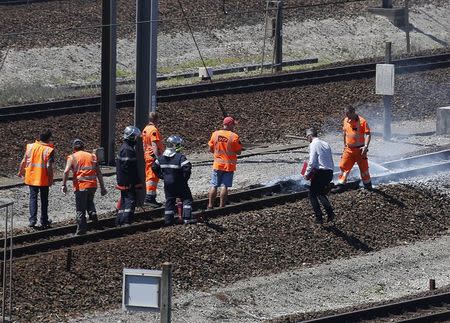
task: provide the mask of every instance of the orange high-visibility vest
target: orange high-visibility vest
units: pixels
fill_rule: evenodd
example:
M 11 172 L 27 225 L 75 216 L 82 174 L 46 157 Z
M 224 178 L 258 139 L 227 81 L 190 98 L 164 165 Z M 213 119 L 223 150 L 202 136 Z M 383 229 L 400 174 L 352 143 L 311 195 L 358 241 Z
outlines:
M 54 149 L 52 144 L 46 143 L 36 140 L 35 143 L 27 144 L 25 156 L 26 160 L 25 165 L 25 176 L 24 180 L 25 184 L 32 186 L 50 186 L 50 180 L 48 172 L 50 157 Z
M 143 145 L 144 155 L 144 159 L 146 160 L 153 159 L 152 155 L 154 154 L 152 146 L 152 142 L 156 142 L 158 149 L 160 153 L 164 150 L 164 146 L 162 142 L 162 137 L 160 133 L 154 124 L 150 123 L 143 129 L 142 134 Z
M 353 148 L 364 147 L 365 143 L 364 135 L 370 133 L 370 129 L 365 119 L 360 116 L 355 120 L 351 120 L 346 117 L 343 123 L 343 130 L 345 134 L 345 139 L 346 147 Z
M 90 188 L 97 188 L 97 172 L 96 168 L 97 164 L 96 155 L 92 154 L 85 151 L 78 151 L 73 154 L 68 156 L 72 161 L 73 181 L 74 190 L 78 191 L 82 191 Z
M 241 151 L 242 147 L 238 135 L 231 131 L 227 130 L 218 130 L 213 133 L 209 142 L 208 143 L 209 146 L 214 153 L 214 158 L 213 169 L 223 171 L 232 172 L 236 170 L 237 158 L 237 153 Z

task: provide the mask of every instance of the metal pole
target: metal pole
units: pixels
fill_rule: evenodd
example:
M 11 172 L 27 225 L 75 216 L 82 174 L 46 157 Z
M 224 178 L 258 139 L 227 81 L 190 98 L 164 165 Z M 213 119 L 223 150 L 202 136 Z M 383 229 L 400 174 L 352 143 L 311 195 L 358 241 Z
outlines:
M 115 155 L 115 134 L 116 112 L 116 71 L 117 55 L 116 51 L 117 45 L 117 28 L 116 24 L 117 8 L 116 0 L 102 0 L 102 46 L 101 79 L 101 145 L 105 151 L 105 161 L 107 165 L 114 165 Z
M 156 95 L 157 91 L 157 47 L 158 25 L 158 21 L 159 17 L 158 12 L 158 0 L 151 0 L 151 17 L 150 40 L 151 44 L 150 51 L 150 95 L 151 99 L 150 110 L 151 112 L 155 112 L 157 107 L 157 99 Z
M 405 25 L 406 41 L 407 53 L 409 54 L 411 50 L 410 47 L 410 32 L 409 13 L 409 0 L 405 0 Z
M 392 0 L 383 0 L 382 5 L 383 8 L 392 8 Z
M 390 140 L 391 138 L 391 123 L 392 115 L 391 117 L 392 105 L 392 96 L 390 95 L 383 95 L 384 113 L 384 124 L 383 139 L 386 140 Z M 386 42 L 385 56 L 385 60 L 386 64 L 391 64 L 391 42 Z
M 135 126 L 141 129 L 147 124 L 149 111 L 156 111 L 156 73 L 157 51 L 157 30 L 158 8 L 158 0 L 151 0 L 151 4 L 148 0 L 137 0 L 137 11 L 136 15 L 137 25 L 136 54 L 136 83 L 135 106 Z
M 158 8 L 158 0 L 151 0 L 151 4 L 148 0 L 137 0 L 136 9 L 137 7 L 136 19 L 137 25 L 136 48 L 136 86 L 134 116 L 134 123 L 137 128 L 142 129 L 147 125 L 149 112 L 156 110 L 156 73 L 157 51 L 157 30 Z M 136 147 L 138 172 L 141 183 L 145 183 L 145 170 L 142 141 L 138 140 Z M 145 197 L 145 190 L 137 190 L 137 206 L 142 205 Z
M 265 22 L 264 31 L 264 35 L 262 52 L 261 65 L 261 69 L 260 73 L 262 74 L 263 73 L 263 69 L 265 56 L 265 51 L 267 34 L 268 16 L 269 8 L 271 1 L 268 0 L 266 4 Z
M 275 70 L 279 73 L 282 69 L 282 38 L 283 18 L 282 9 L 283 5 L 283 1 L 281 0 L 277 2 L 277 16 L 276 20 L 275 41 Z
M 162 265 L 161 289 L 161 304 L 160 311 L 161 323 L 171 323 L 171 310 L 172 276 L 172 264 L 167 262 Z
M 12 210 L 11 210 L 11 214 L 10 216 L 11 220 L 10 233 L 10 248 L 9 275 L 9 319 L 11 323 L 12 321 L 12 280 L 13 250 L 13 214 Z M 13 206 L 11 204 L 11 209 Z M 6 209 L 9 210 L 9 209 L 10 208 Z M 7 213 L 9 213 L 8 210 Z
M 3 289 L 2 302 L 2 322 L 5 322 L 5 312 L 6 292 L 6 274 L 7 256 L 7 252 L 8 232 L 8 218 L 6 213 L 5 215 L 5 227 L 4 242 L 3 263 L 3 274 L 2 272 L 3 278 L 2 285 Z

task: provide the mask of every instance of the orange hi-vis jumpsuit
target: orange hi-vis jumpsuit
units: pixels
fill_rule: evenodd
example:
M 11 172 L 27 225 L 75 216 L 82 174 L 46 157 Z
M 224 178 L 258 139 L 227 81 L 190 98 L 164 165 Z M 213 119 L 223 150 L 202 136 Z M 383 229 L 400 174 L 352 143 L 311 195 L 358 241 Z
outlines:
M 25 171 L 25 175 L 24 180 L 25 184 L 32 186 L 50 186 L 50 177 L 48 173 L 48 168 L 51 155 L 54 149 L 52 144 L 45 143 L 40 141 L 35 141 L 37 142 L 31 144 L 27 144 L 26 151 Z
M 237 153 L 242 150 L 242 146 L 240 142 L 239 137 L 236 133 L 228 130 L 216 130 L 212 135 L 208 144 L 210 148 L 214 153 L 214 158 L 213 169 L 228 172 L 233 172 L 236 170 L 237 158 Z
M 365 135 L 370 134 L 370 129 L 365 119 L 360 116 L 358 116 L 356 120 L 352 120 L 346 117 L 343 123 L 343 130 L 345 137 L 345 148 L 339 164 L 341 172 L 338 178 L 338 184 L 345 184 L 348 176 L 355 163 L 359 166 L 361 178 L 364 185 L 369 185 L 371 182 L 367 154 L 362 155 L 362 150 L 365 145 Z
M 146 193 L 149 195 L 156 195 L 157 186 L 159 179 L 152 169 L 152 166 L 156 159 L 156 156 L 153 151 L 152 142 L 156 144 L 160 154 L 164 149 L 162 138 L 161 134 L 153 123 L 149 123 L 143 130 L 142 133 L 143 147 L 144 153 L 146 181 Z
M 68 157 L 72 160 L 73 180 L 74 191 L 83 191 L 89 188 L 97 188 L 97 160 L 95 155 L 85 151 L 77 151 Z

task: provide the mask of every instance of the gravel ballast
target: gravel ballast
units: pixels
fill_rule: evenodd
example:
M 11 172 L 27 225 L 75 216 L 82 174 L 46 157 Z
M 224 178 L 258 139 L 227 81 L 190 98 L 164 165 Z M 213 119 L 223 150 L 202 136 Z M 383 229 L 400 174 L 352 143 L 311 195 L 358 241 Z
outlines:
M 434 176 L 418 177 L 387 185 L 376 185 L 374 192 L 359 190 L 330 195 L 337 212 L 336 226 L 316 227 L 307 199 L 257 211 L 244 212 L 213 220 L 209 225 L 175 226 L 73 249 L 73 266 L 66 272 L 66 250 L 17 260 L 14 264 L 14 317 L 20 322 L 158 322 L 159 315 L 120 312 L 123 267 L 157 269 L 167 260 L 173 263 L 174 291 L 173 322 L 259 322 L 287 314 L 332 310 L 402 297 L 427 290 L 429 277 L 436 279 L 438 287 L 449 285 L 450 172 L 445 172 Z M 286 134 L 303 135 L 304 129 L 314 125 L 321 129 L 321 136 L 332 145 L 336 166 L 342 149 L 341 122 L 343 108 L 352 104 L 368 120 L 374 132 L 382 131 L 382 99 L 374 94 L 375 79 L 364 79 L 247 94 L 229 95 L 220 98 L 229 113 L 239 120 L 237 131 L 247 147 L 268 146 L 275 149 L 287 144 L 304 143 L 287 138 Z M 23 33 L 0 43 L 0 92 L 7 101 L 20 102 L 34 90 L 47 99 L 51 89 L 64 89 L 68 86 L 98 83 L 100 58 L 99 33 L 69 31 L 37 36 Z M 393 41 L 394 56 L 405 52 L 404 31 L 393 27 L 385 18 L 367 14 L 367 5 L 379 6 L 379 0 L 297 11 L 298 16 L 287 13 L 284 38 L 285 59 L 317 57 L 322 64 L 384 55 L 384 41 Z M 450 72 L 448 68 L 396 76 L 396 92 L 393 110 L 393 140 L 385 143 L 379 135 L 373 138 L 369 153 L 371 172 L 375 175 L 378 163 L 427 150 L 450 147 L 450 136 L 434 134 L 436 108 L 449 105 Z M 1 180 L 13 180 L 26 143 L 33 141 L 41 129 L 50 127 L 54 134 L 58 171 L 62 170 L 73 138 L 81 137 L 90 149 L 97 147 L 100 136 L 99 113 L 86 113 L 2 123 L 0 129 Z M 212 19 L 193 28 L 204 57 L 225 66 L 245 62 L 258 63 L 262 40 L 261 16 L 230 17 L 223 21 Z M 209 159 L 205 145 L 212 131 L 219 127 L 222 117 L 215 98 L 159 104 L 162 135 L 179 134 L 186 140 L 186 155 L 192 160 Z M 21 7 L 1 7 L 0 24 L 4 32 L 25 31 L 30 26 L 48 29 L 67 26 L 67 4 L 73 22 L 100 23 L 99 2 L 40 3 Z M 301 162 L 307 155 L 307 147 L 286 152 L 259 155 L 240 159 L 233 189 L 238 190 L 256 184 L 269 184 L 284 179 L 298 179 Z M 450 42 L 448 1 L 411 1 L 412 51 L 443 49 Z M 175 71 L 197 67 L 198 55 L 185 26 L 161 23 L 158 66 Z M 126 79 L 134 76 L 134 29 L 120 27 L 118 49 L 120 74 Z M 74 221 L 74 194 L 62 196 L 58 181 L 50 191 L 50 217 L 57 222 Z M 1 190 L 2 198 L 14 199 L 15 226 L 26 227 L 28 214 L 28 187 Z M 204 196 L 208 188 L 211 165 L 194 166 L 190 184 L 195 197 Z M 106 178 L 109 194 L 95 199 L 100 213 L 112 211 L 118 196 L 113 175 Z M 192 14 L 220 12 L 221 0 L 208 6 L 204 0 L 183 3 Z M 121 130 L 133 121 L 132 108 L 118 110 L 116 144 L 120 143 Z M 225 1 L 228 10 L 253 10 L 260 5 L 260 1 Z M 121 22 L 134 20 L 134 2 L 119 1 Z M 177 2 L 165 1 L 160 6 L 162 16 L 181 17 Z M 161 184 L 158 199 L 164 201 Z

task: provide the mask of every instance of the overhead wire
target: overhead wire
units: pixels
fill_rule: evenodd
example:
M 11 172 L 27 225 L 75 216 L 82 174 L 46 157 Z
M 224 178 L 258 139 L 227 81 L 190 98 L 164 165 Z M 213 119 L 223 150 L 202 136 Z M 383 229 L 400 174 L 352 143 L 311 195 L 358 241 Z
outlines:
M 211 76 L 204 60 L 199 47 L 195 38 L 193 31 L 189 22 L 190 21 L 186 19 L 186 23 L 189 30 L 194 43 L 206 72 L 208 75 L 208 79 L 211 84 L 213 83 Z M 227 113 L 223 105 L 218 96 L 216 96 L 217 101 L 223 117 L 227 117 Z M 185 16 L 185 12 L 180 0 L 177 0 L 179 4 L 183 16 Z

